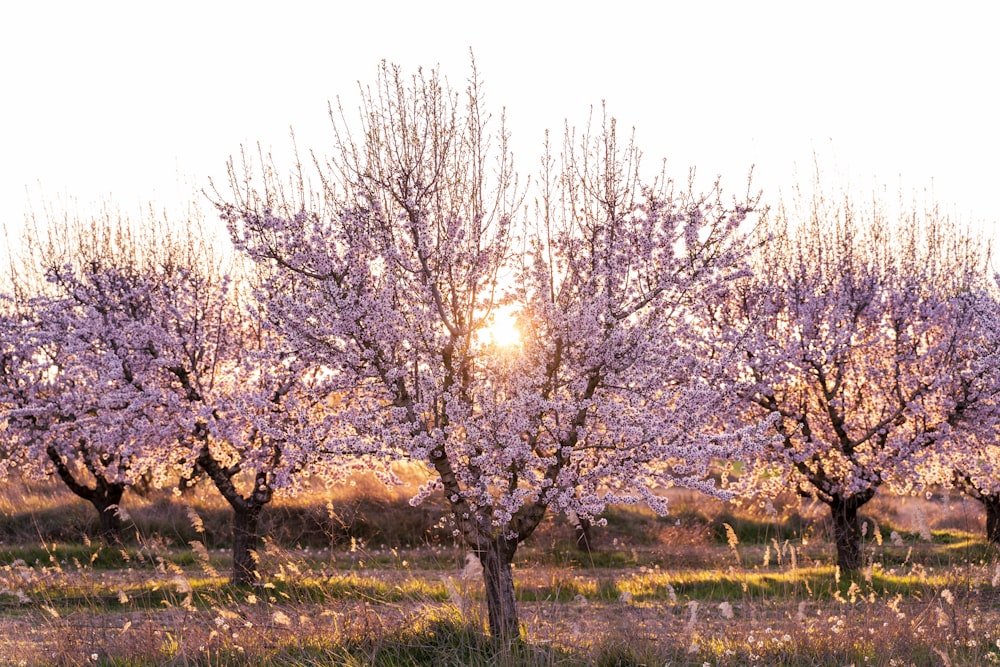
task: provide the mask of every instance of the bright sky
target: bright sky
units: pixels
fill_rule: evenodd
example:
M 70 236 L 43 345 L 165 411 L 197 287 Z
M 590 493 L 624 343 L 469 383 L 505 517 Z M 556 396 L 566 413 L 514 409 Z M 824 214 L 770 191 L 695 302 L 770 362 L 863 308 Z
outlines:
M 459 1 L 237 2 L 208 0 L 160 2 L 55 2 L 41 0 L 5 5 L 0 30 L 0 223 L 15 230 L 30 206 L 65 206 L 74 199 L 83 210 L 109 198 L 127 210 L 149 201 L 172 210 L 223 173 L 227 157 L 258 141 L 280 153 L 290 146 L 289 128 L 294 126 L 300 147 L 328 150 L 327 101 L 342 97 L 348 110 L 357 106 L 357 82 L 372 83 L 381 58 L 412 69 L 438 65 L 457 88 L 468 74 L 470 46 L 486 84 L 487 106 L 497 115 L 506 106 L 519 168 L 534 171 L 546 127 L 560 133 L 564 119 L 580 125 L 603 99 L 622 125 L 633 126 L 649 163 L 666 156 L 671 174 L 683 178 L 692 164 L 706 180 L 720 173 L 731 190 L 741 189 L 751 163 L 769 198 L 792 182 L 796 166 L 808 176 L 814 152 L 831 177 L 910 190 L 933 186 L 935 197 L 946 208 L 993 231 L 1000 218 L 1000 113 L 996 92 L 1000 47 L 989 2 L 658 2 L 622 0 L 601 3 L 509 0 L 490 3 Z

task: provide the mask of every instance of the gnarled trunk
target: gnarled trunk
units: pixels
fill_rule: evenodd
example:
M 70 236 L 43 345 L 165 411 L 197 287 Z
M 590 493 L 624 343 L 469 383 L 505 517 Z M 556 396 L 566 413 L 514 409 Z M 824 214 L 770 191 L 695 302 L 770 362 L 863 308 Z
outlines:
M 206 472 L 233 510 L 233 568 L 231 583 L 238 586 L 246 585 L 257 582 L 258 576 L 255 550 L 259 541 L 259 520 L 262 509 L 271 500 L 273 491 L 268 481 L 268 474 L 260 470 L 256 475 L 253 489 L 248 497 L 241 496 L 232 479 L 238 472 L 237 468 L 223 469 L 211 454 L 207 446 L 202 449 L 198 459 L 198 465 Z
M 242 586 L 252 584 L 258 579 L 256 549 L 259 543 L 259 532 L 258 528 L 262 505 L 254 503 L 244 503 L 239 507 L 233 506 L 233 569 L 231 579 L 233 585 Z
M 98 512 L 100 525 L 100 536 L 106 544 L 117 544 L 121 542 L 122 523 L 119 507 L 126 485 L 122 482 L 109 482 L 94 472 L 95 483 L 93 488 L 89 487 L 77 480 L 72 472 L 55 448 L 50 446 L 47 450 L 47 455 L 54 465 L 58 475 L 65 485 L 77 496 L 91 503 Z
M 873 493 L 846 497 L 835 496 L 827 503 L 831 510 L 837 553 L 837 564 L 842 572 L 856 572 L 862 567 L 861 527 L 858 516 L 858 510 L 875 494 Z
M 513 585 L 512 562 L 517 546 L 517 541 L 509 541 L 501 537 L 488 540 L 477 548 L 476 552 L 482 566 L 486 592 L 489 628 L 492 636 L 503 641 L 520 639 L 519 623 Z
M 100 534 L 103 541 L 108 544 L 116 544 L 121 542 L 122 522 L 119 507 L 126 486 L 120 483 L 112 484 L 97 483 L 97 489 L 90 501 L 98 512 L 100 524 Z
M 995 546 L 1000 546 L 1000 494 L 981 494 L 978 499 L 984 504 L 986 512 L 986 535 L 989 542 Z

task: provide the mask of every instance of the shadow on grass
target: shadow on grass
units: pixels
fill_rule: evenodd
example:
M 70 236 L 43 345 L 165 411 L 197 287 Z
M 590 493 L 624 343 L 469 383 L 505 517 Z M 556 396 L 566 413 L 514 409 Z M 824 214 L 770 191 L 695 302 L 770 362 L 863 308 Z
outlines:
M 811 523 L 797 513 L 793 513 L 781 519 L 752 517 L 733 513 L 727 509 L 710 519 L 706 519 L 710 526 L 712 537 L 717 543 L 726 544 L 730 538 L 726 525 L 731 527 L 740 544 L 767 544 L 774 540 L 781 542 L 801 538 L 811 527 Z
M 146 550 L 132 546 L 111 546 L 96 542 L 89 544 L 84 543 L 19 545 L 0 547 L 0 565 L 11 565 L 19 561 L 29 566 L 40 567 L 58 567 L 76 569 L 91 568 L 97 570 L 118 570 L 130 567 L 138 569 L 155 567 L 161 558 L 165 561 L 181 567 L 196 564 L 196 555 L 191 550 L 173 550 L 168 552 L 153 554 Z

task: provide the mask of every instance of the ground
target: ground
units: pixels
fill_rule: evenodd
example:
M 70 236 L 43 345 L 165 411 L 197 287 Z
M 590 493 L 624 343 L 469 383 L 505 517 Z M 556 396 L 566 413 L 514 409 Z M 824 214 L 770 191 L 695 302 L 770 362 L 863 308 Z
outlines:
M 867 508 L 866 567 L 854 575 L 838 572 L 821 511 L 812 507 L 736 508 L 690 494 L 676 495 L 673 515 L 661 519 L 640 508 L 616 508 L 607 514 L 608 525 L 595 528 L 592 552 L 578 551 L 566 521 L 552 520 L 517 553 L 515 575 L 524 642 L 502 646 L 485 636 L 483 589 L 474 559 L 448 538 L 447 522 L 434 507 L 412 509 L 398 495 L 364 484 L 352 490 L 281 502 L 270 508 L 269 537 L 259 551 L 260 583 L 242 590 L 227 585 L 226 511 L 207 491 L 179 499 L 158 492 L 130 499 L 131 532 L 120 546 L 108 547 L 92 537 L 86 506 L 52 485 L 7 485 L 0 544 L 0 665 L 322 664 L 693 665 L 855 665 L 996 664 L 1000 658 L 1000 572 L 994 549 L 984 542 L 981 511 L 973 501 L 943 493 L 929 499 L 880 497 Z

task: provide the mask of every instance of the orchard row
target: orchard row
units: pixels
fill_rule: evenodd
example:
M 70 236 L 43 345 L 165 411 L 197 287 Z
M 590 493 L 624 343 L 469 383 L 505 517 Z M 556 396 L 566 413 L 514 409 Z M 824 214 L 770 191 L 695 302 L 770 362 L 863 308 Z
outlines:
M 334 112 L 332 156 L 282 171 L 268 156 L 231 161 L 229 183 L 209 195 L 228 231 L 225 244 L 212 242 L 214 226 L 197 215 L 179 225 L 158 217 L 137 225 L 111 211 L 90 219 L 48 216 L 21 248 L 0 318 L 0 390 L 4 407 L 1 473 L 56 476 L 98 510 L 107 539 L 115 539 L 123 494 L 131 485 L 209 478 L 233 509 L 233 582 L 254 581 L 258 517 L 274 493 L 293 493 L 318 478 L 335 485 L 356 470 L 372 470 L 391 484 L 394 461 L 425 465 L 430 480 L 412 502 L 443 493 L 460 538 L 482 562 L 491 633 L 508 639 L 519 634 L 511 565 L 516 549 L 550 512 L 589 522 L 610 504 L 641 503 L 666 513 L 662 489 L 680 485 L 728 498 L 791 490 L 829 505 L 835 527 L 839 566 L 848 571 L 861 566 L 859 510 L 882 486 L 913 493 L 928 485 L 955 484 L 986 504 L 990 539 L 1000 539 L 1000 479 L 996 446 L 1000 314 L 984 244 L 932 206 L 902 205 L 815 190 L 790 202 L 768 202 L 750 191 L 741 198 L 647 174 L 638 150 L 610 118 L 543 148 L 539 169 L 527 178 L 515 170 L 503 122 L 488 115 L 475 71 L 466 90 L 454 91 L 433 71 L 408 77 L 384 64 L 373 87 L 365 89 L 358 127 Z M 489 331 L 501 314 L 515 318 L 519 340 L 505 345 Z

